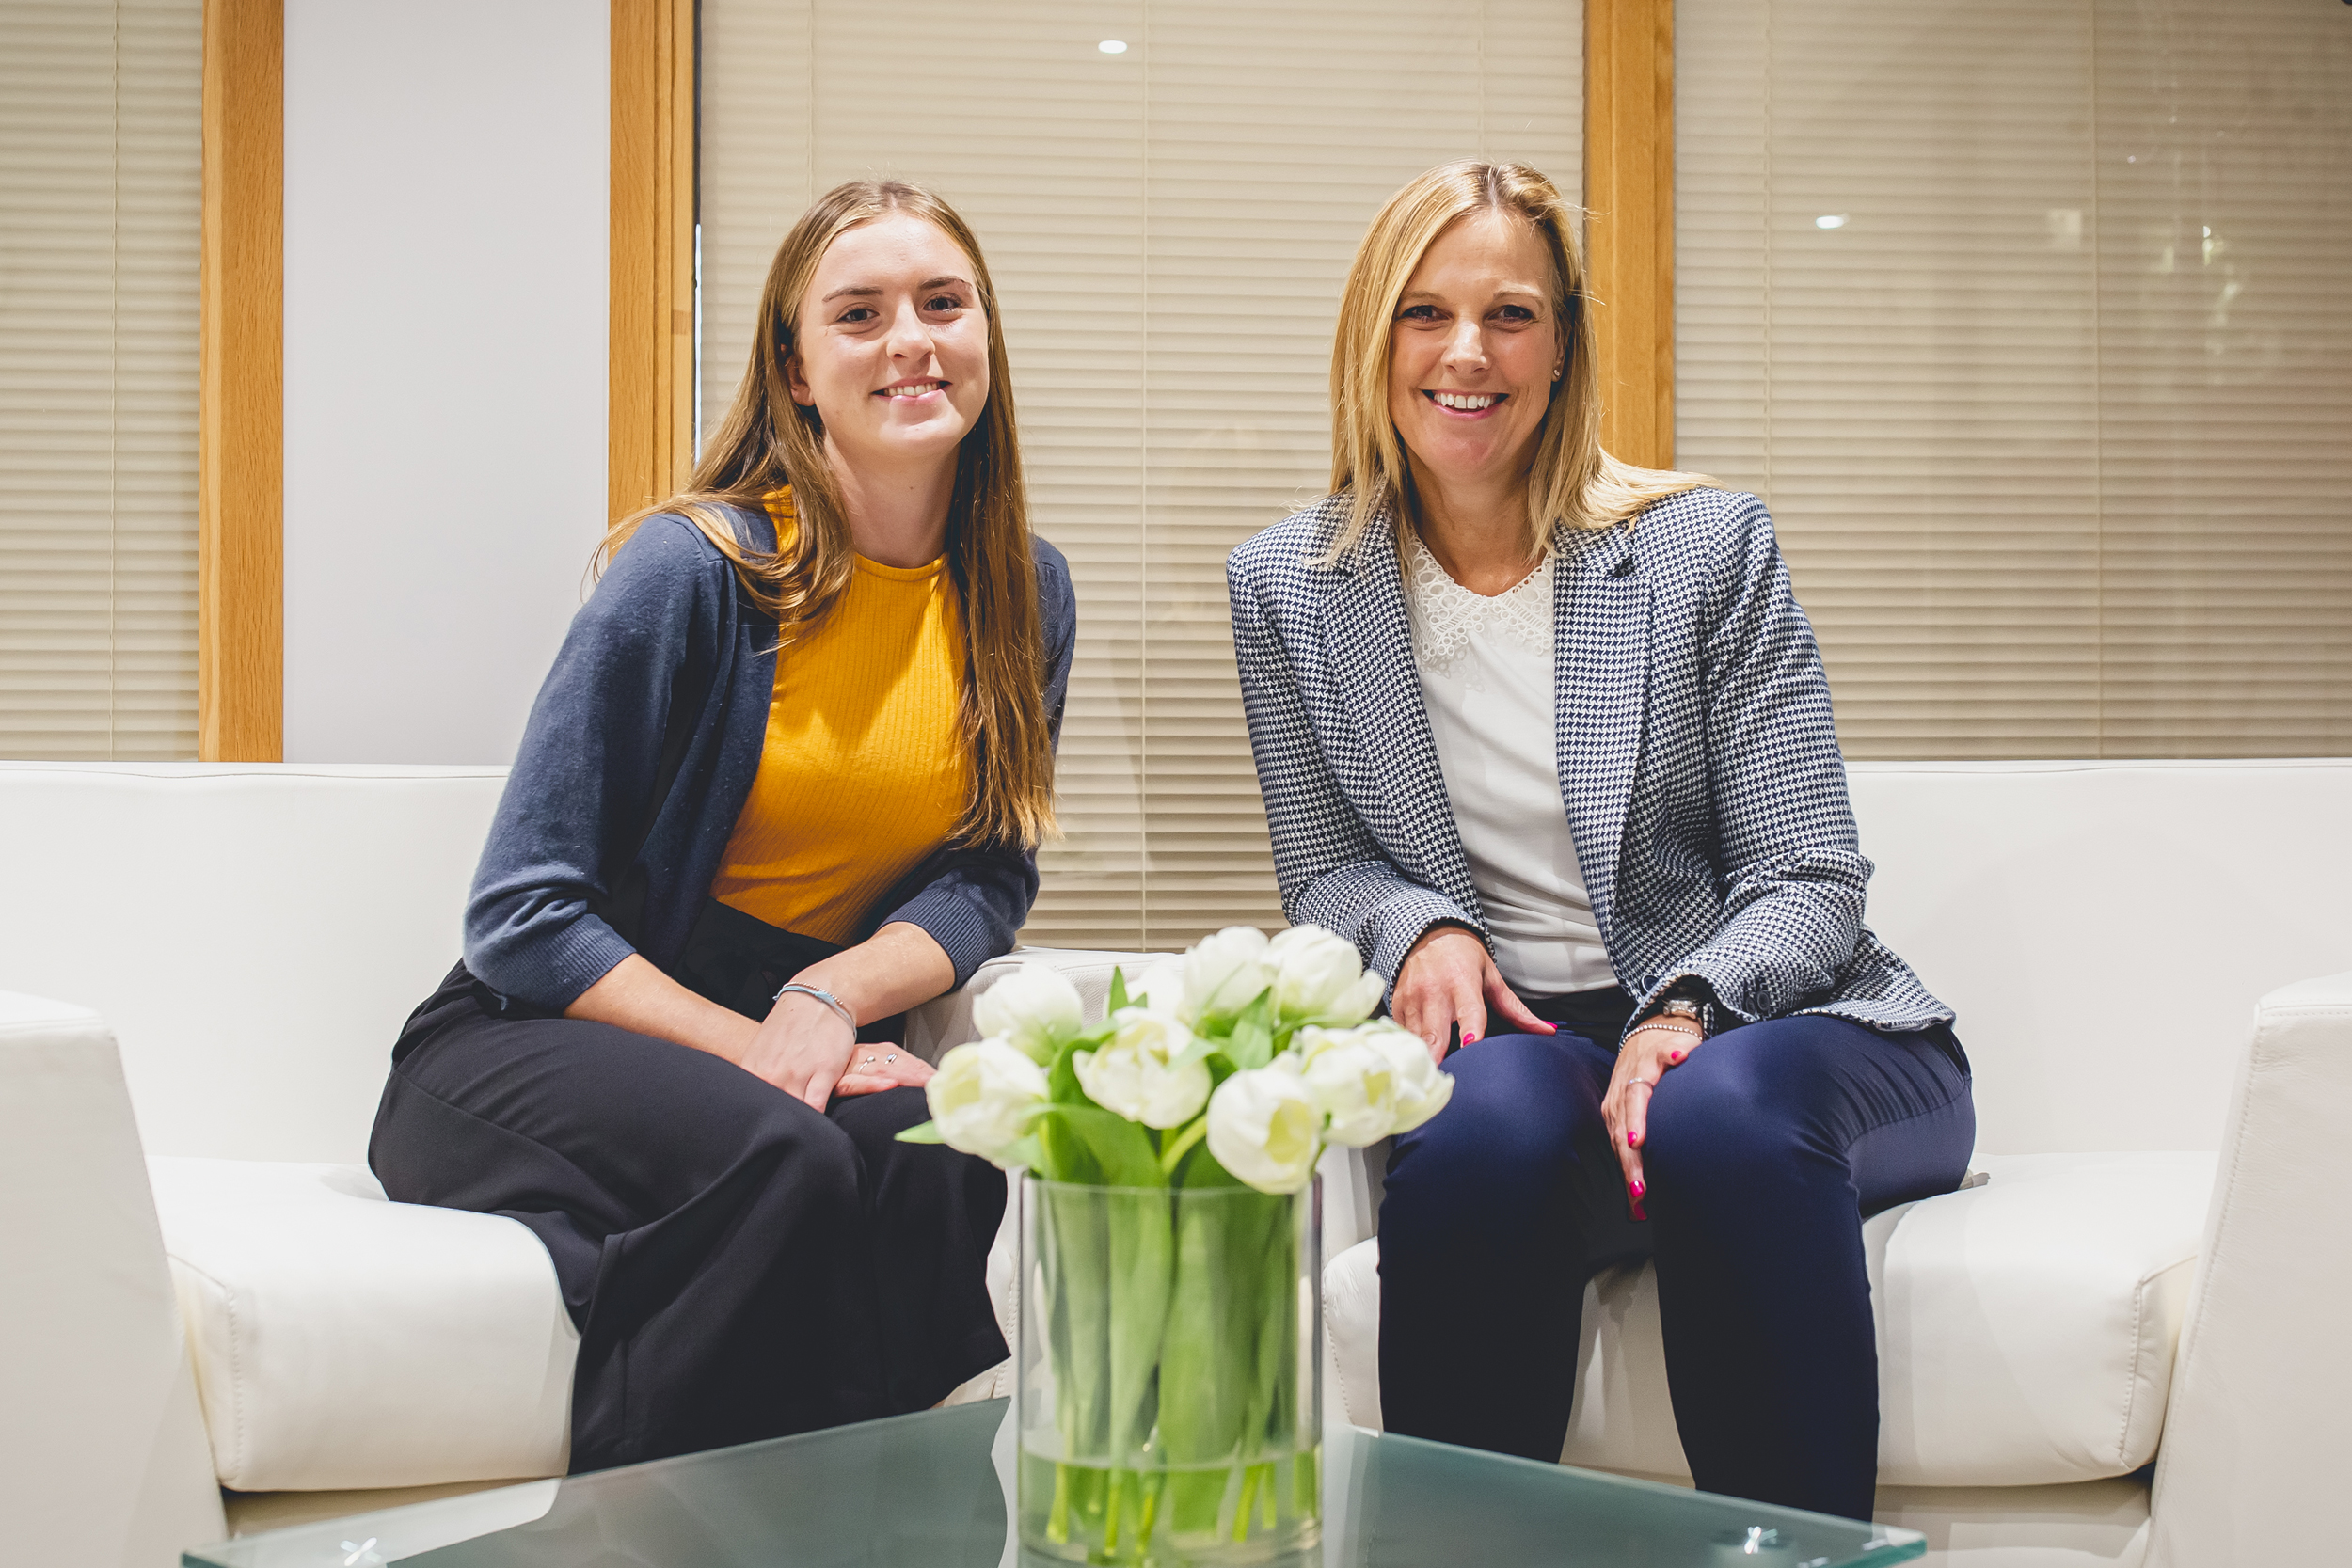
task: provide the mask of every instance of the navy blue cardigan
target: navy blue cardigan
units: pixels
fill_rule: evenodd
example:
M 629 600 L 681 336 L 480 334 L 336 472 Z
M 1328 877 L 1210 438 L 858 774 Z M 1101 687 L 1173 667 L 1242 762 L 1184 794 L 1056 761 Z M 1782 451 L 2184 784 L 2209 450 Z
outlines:
M 698 916 L 761 761 L 774 678 L 775 626 L 744 600 L 727 560 L 684 517 L 649 517 L 619 552 L 574 622 L 535 703 L 474 879 L 464 924 L 466 967 L 501 995 L 558 1013 L 633 951 L 669 972 Z M 923 927 L 951 958 L 958 986 L 984 960 L 1009 949 L 1039 887 L 1034 853 L 1002 849 L 941 849 L 875 905 L 865 929 L 899 920 Z M 1052 735 L 1057 739 L 1074 639 L 1076 607 L 1065 558 L 1041 539 L 1034 544 Z M 739 539 L 758 551 L 773 547 L 772 525 L 763 514 L 733 510 Z

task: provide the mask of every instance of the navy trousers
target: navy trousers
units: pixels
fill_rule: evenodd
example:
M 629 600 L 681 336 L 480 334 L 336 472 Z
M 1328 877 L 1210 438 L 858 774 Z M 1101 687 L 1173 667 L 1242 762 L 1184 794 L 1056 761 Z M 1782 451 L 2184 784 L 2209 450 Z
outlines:
M 1647 1222 L 1634 1222 L 1601 1115 L 1617 1034 L 1609 1024 L 1563 1023 L 1557 1036 L 1496 1035 L 1455 1053 L 1445 1065 L 1456 1086 L 1446 1111 L 1396 1142 L 1380 1212 L 1382 1404 L 1388 1430 L 1549 1462 L 1559 1459 L 1572 1409 L 1582 1291 L 1599 1267 L 1647 1256 L 1655 1259 L 1672 1404 L 1692 1475 L 1702 1489 L 1865 1519 L 1871 1515 L 1879 1439 L 1876 1344 L 1860 1227 L 1864 1213 L 1955 1188 L 1974 1146 L 1975 1119 L 1966 1058 L 1947 1029 L 1889 1034 L 1825 1016 L 1764 1021 L 1711 1037 L 1663 1077 L 1652 1100 L 1645 1154 Z

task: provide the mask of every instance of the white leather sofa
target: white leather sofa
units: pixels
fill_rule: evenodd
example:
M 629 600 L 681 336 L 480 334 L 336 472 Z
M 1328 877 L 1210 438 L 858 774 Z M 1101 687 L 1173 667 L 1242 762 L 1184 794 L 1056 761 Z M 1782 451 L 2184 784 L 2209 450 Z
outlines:
M 364 1165 L 365 1138 L 398 1022 L 454 959 L 462 895 L 502 769 L 0 764 L 0 1249 L 20 1287 L 0 1297 L 0 1464 L 23 1544 L 54 1518 L 69 1560 L 152 1563 L 221 1528 L 207 1475 L 239 1490 L 389 1488 L 561 1471 L 574 1339 L 539 1243 L 513 1221 L 387 1203 Z M 2352 1380 L 2332 1320 L 2352 1275 L 2352 762 L 1856 765 L 1853 795 L 1873 858 L 1872 923 L 1957 1008 L 1978 1075 L 1979 1185 L 1877 1216 L 1867 1226 L 1882 1349 L 1883 1516 L 1927 1529 L 1945 1560 L 1982 1565 L 2272 1562 L 2330 1538 L 2319 1503 L 2348 1445 L 2334 1434 Z M 1567 1462 L 1671 1478 L 1681 1474 L 1646 1269 L 1595 1282 Z M 1327 1403 L 1333 1417 L 1376 1427 L 1376 1158 L 1327 1163 Z M 922 1010 L 909 1043 L 930 1052 L 964 1038 L 968 991 Z M 1054 954 L 1098 1000 L 1118 954 Z M 92 1552 L 87 1519 L 112 1508 L 121 1539 Z M 2122 1480 L 2156 1457 L 2155 1488 Z

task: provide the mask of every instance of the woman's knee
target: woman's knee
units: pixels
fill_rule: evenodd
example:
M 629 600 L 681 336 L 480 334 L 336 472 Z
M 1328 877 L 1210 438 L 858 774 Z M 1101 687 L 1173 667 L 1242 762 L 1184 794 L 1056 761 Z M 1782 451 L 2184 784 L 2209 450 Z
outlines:
M 730 1120 L 735 1145 L 735 1168 L 762 1170 L 769 1180 L 788 1183 L 817 1203 L 851 1209 L 859 1203 L 864 1183 L 863 1160 L 855 1138 L 833 1120 L 790 1095 L 779 1091 L 739 1105 Z
M 1648 1186 L 1661 1192 L 1702 1187 L 1731 1187 L 1767 1178 L 1776 1169 L 1803 1157 L 1802 1127 L 1774 1095 L 1762 1091 L 1754 1075 L 1729 1060 L 1705 1061 L 1718 1042 L 1710 1040 L 1661 1078 L 1649 1102 L 1642 1155 Z
M 1443 1112 L 1400 1139 L 1391 1164 L 1384 1203 L 1394 1203 L 1402 1192 L 1409 1203 L 1419 1191 L 1453 1193 L 1469 1187 L 1490 1193 L 1535 1182 L 1549 1183 L 1573 1157 L 1580 1131 L 1597 1116 L 1597 1099 L 1567 1046 L 1549 1037 L 1499 1034 L 1455 1053 L 1444 1066 L 1455 1087 Z

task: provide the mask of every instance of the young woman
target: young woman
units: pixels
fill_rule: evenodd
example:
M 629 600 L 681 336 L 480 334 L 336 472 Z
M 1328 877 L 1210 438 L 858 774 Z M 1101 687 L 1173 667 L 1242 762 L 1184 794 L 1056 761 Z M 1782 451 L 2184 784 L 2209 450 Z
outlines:
M 853 182 L 825 195 L 787 235 L 769 273 L 742 390 L 684 494 L 612 528 L 597 589 L 578 615 L 532 713 L 472 887 L 462 961 L 402 1032 L 372 1142 L 371 1162 L 392 1198 L 508 1214 L 544 1240 L 580 1335 L 569 1458 L 575 1472 L 925 1407 L 1007 1354 L 982 1280 L 1006 1194 L 985 1162 L 893 1138 L 925 1117 L 926 1063 L 894 1045 L 902 1016 L 1009 947 L 1038 888 L 1033 850 L 1051 824 L 1053 755 L 1073 646 L 1075 604 L 1063 557 L 1029 532 L 999 311 L 975 237 L 936 196 L 900 182 Z
M 1758 500 L 1617 463 L 1599 449 L 1592 323 L 1569 210 L 1548 180 L 1522 166 L 1458 163 L 1414 180 L 1375 216 L 1348 277 L 1333 356 L 1334 495 L 1244 544 L 1228 564 L 1239 671 L 1288 914 L 1347 935 L 1392 983 L 1391 1007 L 1455 1077 L 1450 1109 L 1396 1145 L 1380 1212 L 1382 1406 L 1392 1430 L 1556 1461 L 1570 1419 L 1582 1289 L 1602 1263 L 1654 1256 L 1675 1417 L 1703 1488 L 1867 1518 L 1877 1461 L 1877 1367 L 1860 1214 L 1957 1184 L 1974 1143 L 1968 1069 L 1945 1008 L 1862 924 L 1865 881 L 1820 661 Z

